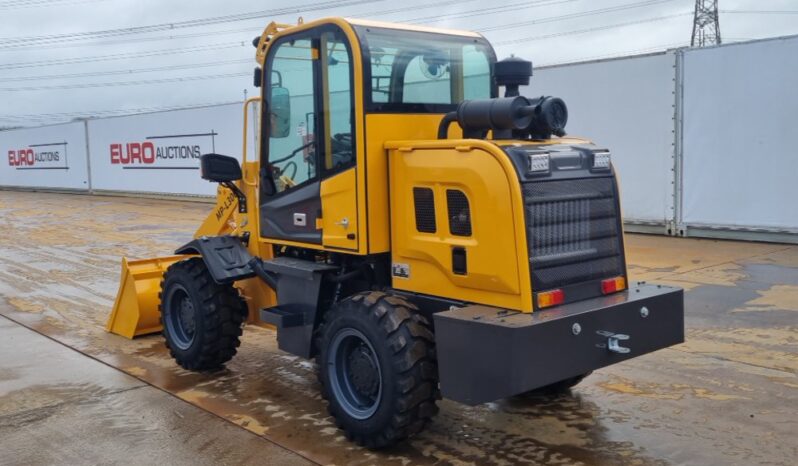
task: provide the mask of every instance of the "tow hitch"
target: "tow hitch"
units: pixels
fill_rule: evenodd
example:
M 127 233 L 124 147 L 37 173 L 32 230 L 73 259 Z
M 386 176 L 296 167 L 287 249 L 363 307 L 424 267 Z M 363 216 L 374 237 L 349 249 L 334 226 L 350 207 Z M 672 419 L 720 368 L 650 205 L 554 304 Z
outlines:
M 615 334 L 612 332 L 600 330 L 596 333 L 607 338 L 607 344 L 597 344 L 597 347 L 601 348 L 605 348 L 612 352 L 621 354 L 625 354 L 631 352 L 630 348 L 620 346 L 619 341 L 625 341 L 630 339 L 629 335 L 623 334 Z

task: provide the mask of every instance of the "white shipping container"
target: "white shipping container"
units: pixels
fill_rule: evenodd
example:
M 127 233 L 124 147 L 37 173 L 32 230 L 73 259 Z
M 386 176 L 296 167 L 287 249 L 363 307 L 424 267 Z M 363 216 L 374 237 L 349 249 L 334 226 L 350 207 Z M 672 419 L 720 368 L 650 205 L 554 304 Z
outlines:
M 217 153 L 236 157 L 241 160 L 243 120 L 242 104 L 227 105 L 150 113 L 128 116 L 89 120 L 92 185 L 93 190 L 188 195 L 215 195 L 217 185 L 200 178 L 199 159 L 202 154 Z
M 0 186 L 32 188 L 78 190 L 89 190 L 87 163 L 85 127 L 83 121 L 64 124 L 12 130 L 0 131 L 0 153 L 4 159 L 0 163 Z
M 688 227 L 766 230 L 798 233 L 798 207 L 794 204 L 798 196 L 798 151 L 792 137 L 798 124 L 798 93 L 792 88 L 798 81 L 798 36 L 701 49 L 691 49 L 684 52 L 683 146 L 684 150 L 682 222 Z
M 674 114 L 675 70 L 675 52 L 663 53 L 629 58 L 598 61 L 536 69 L 529 86 L 521 88 L 524 95 L 531 97 L 550 95 L 562 98 L 568 106 L 569 117 L 566 129 L 567 134 L 592 139 L 598 146 L 610 149 L 613 162 L 621 184 L 623 214 L 626 222 L 665 225 L 673 219 Z

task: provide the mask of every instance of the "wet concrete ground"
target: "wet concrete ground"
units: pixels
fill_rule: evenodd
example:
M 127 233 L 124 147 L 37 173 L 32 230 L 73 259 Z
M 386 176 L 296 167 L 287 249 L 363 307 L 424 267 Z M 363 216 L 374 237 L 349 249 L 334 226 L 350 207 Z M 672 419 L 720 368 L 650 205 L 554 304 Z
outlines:
M 92 453 L 93 462 L 131 462 L 154 462 L 153 452 L 174 450 L 178 460 L 242 463 L 271 456 L 257 449 L 274 450 L 276 444 L 314 462 L 330 464 L 796 464 L 798 446 L 798 246 L 627 235 L 627 251 L 631 278 L 685 287 L 687 343 L 597 371 L 568 394 L 553 398 L 513 399 L 472 407 L 441 401 L 441 412 L 426 432 L 399 447 L 376 454 L 352 445 L 335 429 L 320 398 L 312 364 L 277 351 L 274 332 L 260 327 L 247 327 L 239 353 L 222 373 L 195 374 L 179 369 L 169 358 L 158 335 L 130 341 L 102 331 L 116 291 L 120 257 L 143 258 L 169 254 L 175 246 L 187 240 L 211 206 L 206 204 L 135 199 L 0 191 L 0 313 L 20 325 L 0 321 L 0 341 L 25 326 L 133 376 L 129 378 L 84 356 L 72 372 L 88 374 L 84 377 L 64 378 L 40 361 L 35 351 L 48 345 L 36 344 L 25 364 L 15 364 L 14 346 L 0 344 L 0 464 L 22 456 L 32 462 L 69 462 L 72 447 L 90 448 L 94 430 L 106 429 L 128 440 L 131 447 Z M 47 406 L 48 401 L 72 409 L 66 413 L 44 410 L 29 424 L 16 425 L 19 412 Z M 228 420 L 233 432 L 206 457 L 202 439 L 221 436 L 220 418 Z M 155 386 L 187 402 L 156 396 Z M 302 461 L 298 456 L 273 456 L 275 462 Z M 138 398 L 110 403 L 105 397 L 134 396 Z M 170 409 L 183 413 L 179 422 L 168 415 Z M 237 451 L 221 448 L 229 442 L 241 446 Z
M 180 465 L 258 464 L 303 465 L 312 463 L 285 449 L 237 427 L 201 409 L 186 403 L 133 377 L 83 355 L 5 318 L 0 316 L 0 453 L 0 464 L 157 464 Z

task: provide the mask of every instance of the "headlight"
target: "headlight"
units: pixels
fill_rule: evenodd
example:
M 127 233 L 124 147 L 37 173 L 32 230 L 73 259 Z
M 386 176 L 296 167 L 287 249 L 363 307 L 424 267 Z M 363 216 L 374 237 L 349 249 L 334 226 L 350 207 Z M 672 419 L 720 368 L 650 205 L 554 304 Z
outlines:
M 594 152 L 593 169 L 606 169 L 610 168 L 611 160 L 611 155 L 609 151 L 604 151 L 600 152 Z
M 548 172 L 550 165 L 550 158 L 549 153 L 545 152 L 546 153 L 540 153 L 528 154 L 529 166 L 529 172 Z

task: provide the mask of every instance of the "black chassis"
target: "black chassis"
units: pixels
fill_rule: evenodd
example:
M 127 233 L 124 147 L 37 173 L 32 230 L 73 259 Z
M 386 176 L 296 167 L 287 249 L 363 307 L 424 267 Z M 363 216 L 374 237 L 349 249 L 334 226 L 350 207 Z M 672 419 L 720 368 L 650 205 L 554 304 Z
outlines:
M 680 343 L 684 341 L 683 289 L 639 283 L 626 291 L 529 313 L 523 313 L 479 305 L 471 305 L 434 314 L 436 347 L 442 396 L 469 405 L 475 405 L 519 394 Z
M 411 300 L 433 316 L 441 391 L 444 397 L 470 405 L 475 405 L 519 394 L 680 343 L 684 341 L 684 322 L 683 291 L 677 288 L 641 283 L 625 291 L 528 313 L 465 303 L 395 291 Z M 200 237 L 178 249 L 176 254 L 200 254 L 215 281 L 223 284 L 259 276 L 277 292 L 277 306 L 260 310 L 260 319 L 277 327 L 279 349 L 306 358 L 313 357 L 313 333 L 320 320 L 325 301 L 325 286 L 349 275 L 335 266 L 300 258 L 280 257 L 264 261 L 249 254 L 241 236 Z

